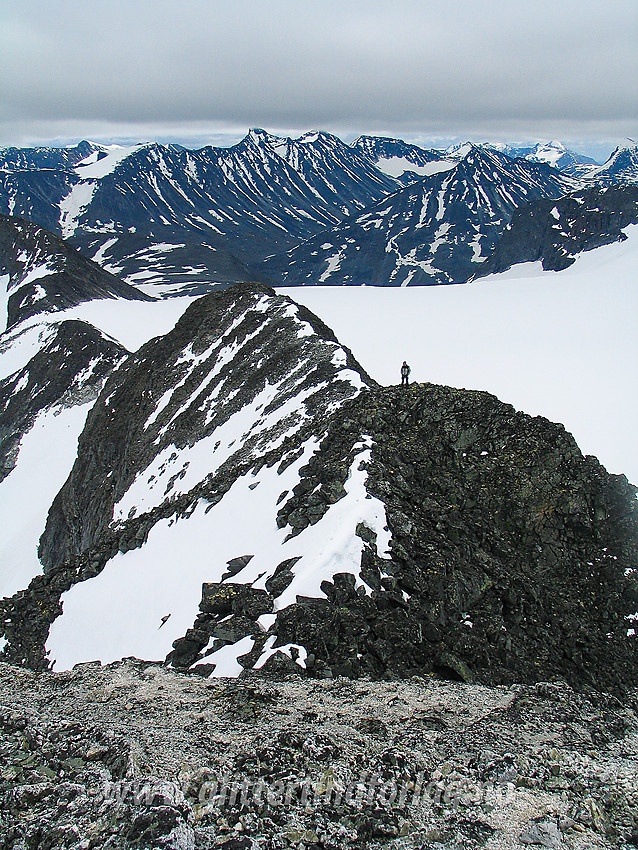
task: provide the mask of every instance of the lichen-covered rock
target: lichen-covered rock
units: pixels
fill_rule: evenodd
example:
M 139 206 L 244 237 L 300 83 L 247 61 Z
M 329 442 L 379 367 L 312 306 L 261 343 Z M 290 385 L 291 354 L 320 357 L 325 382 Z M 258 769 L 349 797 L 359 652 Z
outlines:
M 393 683 L 338 678 L 322 680 L 252 673 L 242 680 L 209 680 L 181 674 L 162 665 L 128 661 L 112 665 L 83 665 L 66 674 L 38 673 L 0 663 L 0 848 L 171 848 L 175 850 L 319 848 L 335 850 L 436 850 L 565 847 L 575 850 L 618 850 L 631 847 L 638 829 L 635 761 L 638 754 L 638 691 L 621 701 L 607 694 L 576 692 L 563 683 L 490 687 L 418 677 Z

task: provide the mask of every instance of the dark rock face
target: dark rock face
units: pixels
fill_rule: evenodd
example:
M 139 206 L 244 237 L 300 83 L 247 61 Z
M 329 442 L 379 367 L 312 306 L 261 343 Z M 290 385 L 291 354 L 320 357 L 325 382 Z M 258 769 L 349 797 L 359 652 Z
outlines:
M 392 537 L 390 562 L 378 558 L 370 544 L 363 550 L 361 576 L 374 590 L 369 597 L 356 591 L 351 576 L 335 576 L 332 587 L 322 587 L 329 599 L 301 602 L 279 612 L 275 629 L 280 643 L 298 642 L 336 674 L 406 675 L 423 669 L 461 680 L 530 681 L 556 676 L 605 688 L 636 681 L 636 642 L 627 639 L 627 616 L 635 608 L 636 580 L 632 570 L 638 556 L 638 516 L 634 489 L 623 476 L 611 476 L 591 457 L 583 458 L 571 436 L 559 425 L 518 413 L 488 394 L 419 384 L 407 390 L 371 390 L 347 405 L 343 416 L 333 423 L 314 462 L 320 467 L 339 462 L 364 431 L 374 438 L 367 490 L 384 501 Z
M 622 229 L 638 222 L 638 186 L 628 185 L 605 188 L 596 187 L 566 196 L 554 202 L 549 199 L 539 199 L 515 211 L 510 224 L 501 237 L 488 261 L 483 265 L 476 276 L 499 272 L 519 263 L 541 260 L 544 269 L 559 271 L 571 265 L 577 253 L 626 239 Z
M 130 300 L 151 300 L 147 296 L 105 271 L 97 264 L 85 258 L 64 241 L 44 229 L 21 218 L 0 216 L 0 274 L 9 274 L 7 289 L 9 293 L 7 328 L 11 328 L 21 321 L 39 314 L 64 309 L 92 299 L 119 297 Z

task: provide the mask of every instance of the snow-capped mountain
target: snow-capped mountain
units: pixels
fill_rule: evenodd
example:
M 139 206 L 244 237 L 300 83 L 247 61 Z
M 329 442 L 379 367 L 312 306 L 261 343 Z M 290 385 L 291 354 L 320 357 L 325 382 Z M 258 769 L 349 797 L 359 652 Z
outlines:
M 271 279 L 278 279 L 287 285 L 324 284 L 415 285 L 462 282 L 474 274 L 478 265 L 486 260 L 515 208 L 541 197 L 559 197 L 574 187 L 575 183 L 547 165 L 509 157 L 478 147 L 473 147 L 453 168 L 422 179 L 393 194 L 359 216 L 321 233 L 288 252 L 266 260 L 264 265 Z
M 238 675 L 244 669 L 285 667 L 315 675 L 405 675 L 428 672 L 468 681 L 521 681 L 561 675 L 576 682 L 594 674 L 601 687 L 635 684 L 635 643 L 626 635 L 636 599 L 633 575 L 638 527 L 634 490 L 623 476 L 609 476 L 593 457 L 584 458 L 562 426 L 522 414 L 488 394 L 428 384 L 380 388 L 316 315 L 262 284 L 242 284 L 191 300 L 185 313 L 176 298 L 165 301 L 177 322 L 156 336 L 152 321 L 158 302 L 108 298 L 27 317 L 0 338 L 5 373 L 1 392 L 4 478 L 0 483 L 1 644 L 6 659 L 40 668 L 52 663 L 58 669 L 98 658 L 105 662 L 132 655 L 207 675 Z M 135 309 L 148 341 L 133 351 L 87 320 L 92 305 L 100 322 L 113 304 L 124 315 Z
M 391 138 L 363 135 L 353 142 L 351 146 L 361 152 L 383 172 L 399 180 L 406 185 L 421 177 L 429 176 L 440 171 L 448 170 L 454 166 L 457 158 L 452 157 L 448 159 L 442 151 L 424 149 L 416 145 L 407 143 L 401 140 Z
M 264 256 L 281 251 L 379 200 L 401 184 L 378 171 L 365 157 L 326 133 L 307 134 L 299 140 L 281 139 L 253 129 L 241 143 L 227 149 L 209 147 L 196 151 L 154 144 L 96 149 L 90 145 L 86 157 L 77 163 L 72 157 L 67 167 L 41 171 L 23 167 L 23 160 L 16 155 L 6 161 L 15 165 L 0 175 L 0 208 L 9 214 L 22 215 L 58 233 L 107 269 L 135 283 L 225 283 L 255 278 L 254 268 Z
M 633 144 L 629 146 L 617 147 L 603 165 L 592 167 L 581 173 L 584 180 L 606 186 L 624 183 L 638 183 L 638 145 Z
M 494 145 L 493 148 L 514 158 L 522 157 L 535 162 L 543 162 L 572 176 L 577 176 L 585 171 L 588 167 L 597 165 L 596 161 L 591 158 L 568 149 L 562 142 L 554 140 L 546 142 L 540 142 L 532 146 L 522 146 Z

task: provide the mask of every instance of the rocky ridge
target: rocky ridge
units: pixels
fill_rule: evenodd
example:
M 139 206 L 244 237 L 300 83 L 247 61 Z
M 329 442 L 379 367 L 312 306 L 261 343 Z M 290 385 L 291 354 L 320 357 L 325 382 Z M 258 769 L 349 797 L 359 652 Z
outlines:
M 145 651 L 178 667 L 218 676 L 253 668 L 290 669 L 315 676 L 403 677 L 427 672 L 468 682 L 533 682 L 557 676 L 575 685 L 621 692 L 636 685 L 636 642 L 630 620 L 637 608 L 638 519 L 634 489 L 623 476 L 609 475 L 593 457 L 584 457 L 562 426 L 522 414 L 490 395 L 426 384 L 394 389 L 377 386 L 315 316 L 261 285 L 243 285 L 196 301 L 172 330 L 118 363 L 88 415 L 71 474 L 53 502 L 38 549 L 44 573 L 2 604 L 5 658 L 43 669 L 73 646 L 116 658 Z M 116 650 L 81 636 L 71 625 L 83 610 L 91 610 L 91 629 L 111 634 Z M 132 598 L 125 577 L 143 569 L 157 586 L 151 595 Z M 180 572 L 169 540 L 210 540 L 216 546 L 189 550 Z M 91 593 L 98 607 L 86 609 Z
M 109 666 L 83 665 L 62 674 L 39 673 L 0 664 L 0 846 L 5 850 L 24 848 L 165 848 L 169 850 L 283 850 L 290 847 L 322 850 L 462 850 L 506 850 L 541 847 L 569 850 L 630 850 L 638 841 L 636 774 L 638 759 L 638 696 L 635 692 L 624 702 L 596 692 L 577 693 L 561 682 L 491 688 L 417 677 L 399 683 L 344 679 L 303 681 L 296 677 L 250 676 L 241 680 L 210 681 L 130 660 Z

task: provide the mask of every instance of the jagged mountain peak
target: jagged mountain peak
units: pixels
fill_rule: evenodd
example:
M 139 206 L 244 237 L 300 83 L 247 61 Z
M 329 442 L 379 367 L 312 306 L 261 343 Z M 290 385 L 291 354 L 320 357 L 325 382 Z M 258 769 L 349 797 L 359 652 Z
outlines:
M 454 159 L 462 159 L 478 145 L 470 141 L 465 141 L 454 144 L 445 149 L 445 155 Z
M 154 508 L 175 513 L 173 502 L 181 493 L 187 500 L 218 475 L 231 477 L 306 430 L 312 421 L 315 428 L 327 409 L 356 393 L 369 379 L 318 318 L 263 285 L 244 284 L 200 298 L 189 308 L 169 334 L 146 345 L 119 368 L 90 417 L 82 447 L 91 455 L 90 463 L 105 464 L 102 495 L 112 510 L 84 517 L 81 551 L 74 551 L 76 537 L 60 533 L 65 524 L 53 518 L 43 544 L 43 562 L 52 567 L 60 553 L 80 555 L 99 531 L 103 531 L 114 519 L 125 524 L 132 508 L 138 518 Z M 241 422 L 242 439 L 224 423 L 234 417 Z M 72 489 L 80 499 L 92 501 L 92 494 L 79 495 L 77 482 Z M 81 476 L 82 456 L 76 473 Z M 99 460 L 93 454 L 99 443 Z M 121 428 L 127 429 L 123 442 Z
M 629 145 L 617 146 L 605 163 L 583 172 L 583 178 L 588 182 L 594 182 L 603 185 L 612 185 L 618 183 L 638 183 L 638 144 L 633 143 Z
M 321 144 L 331 146 L 331 147 L 345 145 L 345 143 L 337 137 L 324 131 L 314 130 L 308 130 L 296 140 L 298 144 L 311 145 Z

